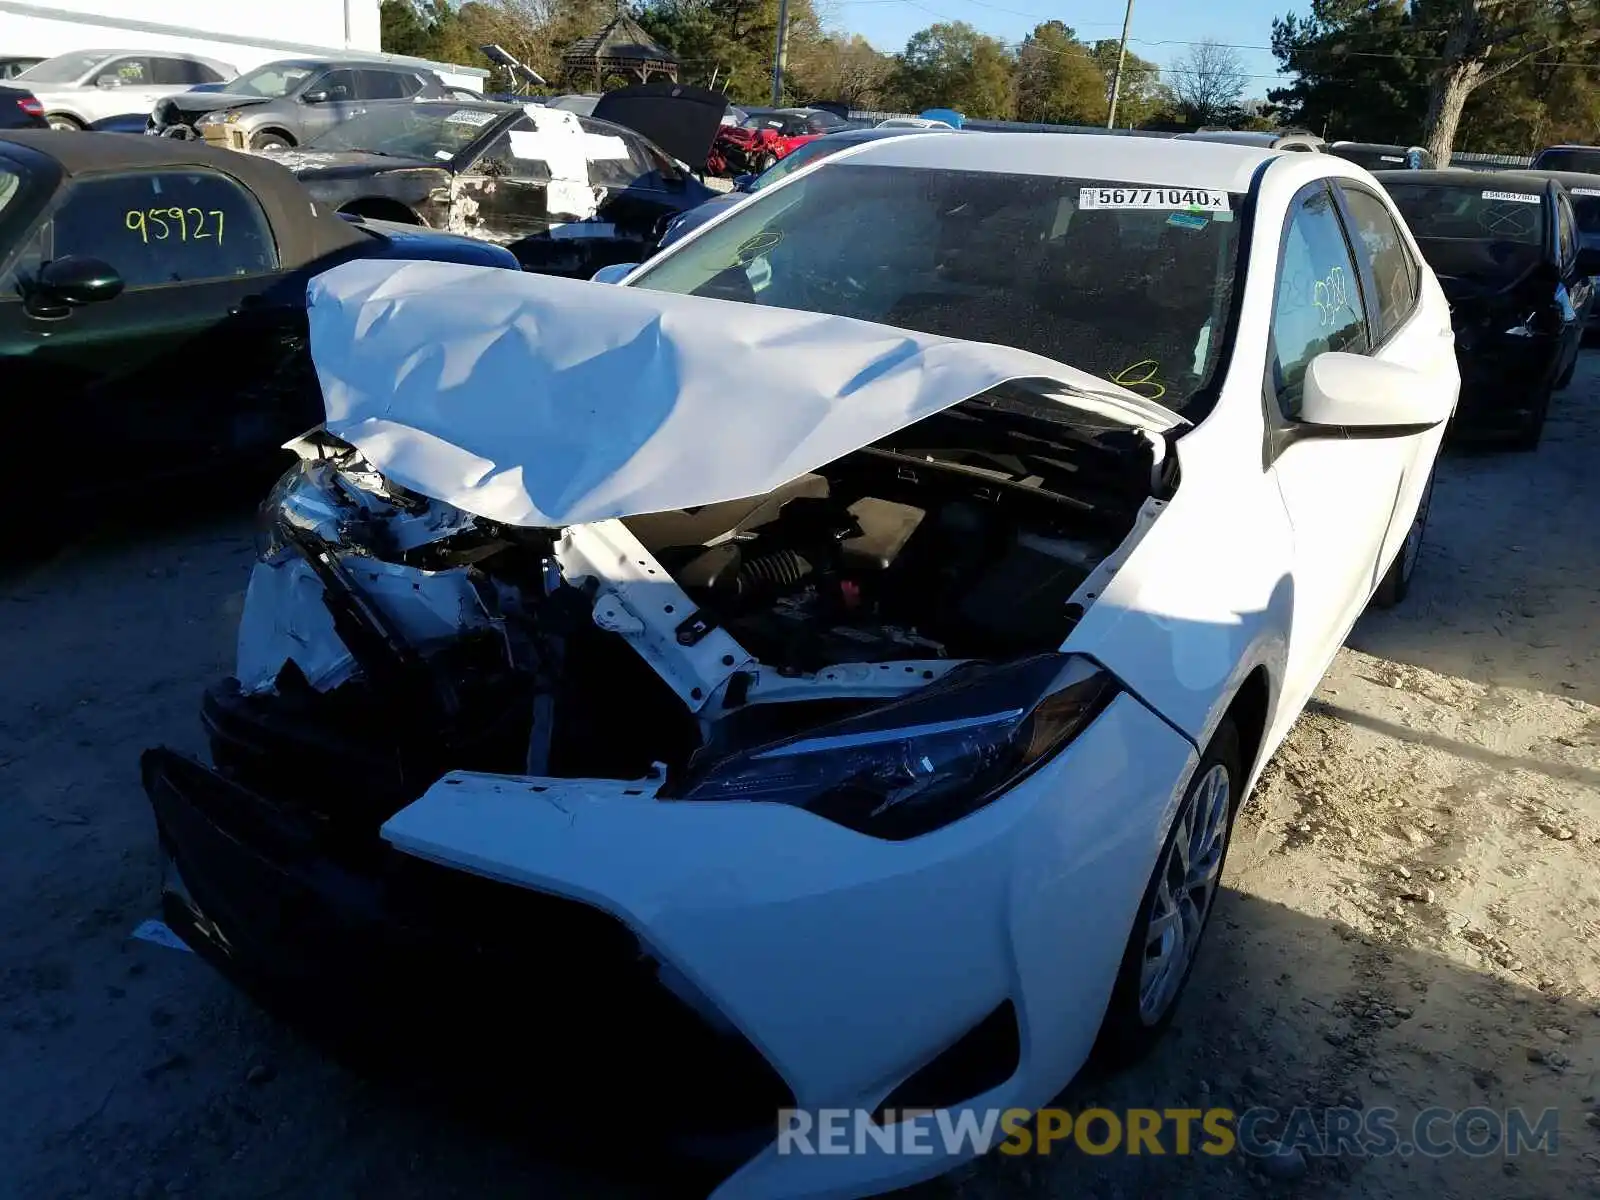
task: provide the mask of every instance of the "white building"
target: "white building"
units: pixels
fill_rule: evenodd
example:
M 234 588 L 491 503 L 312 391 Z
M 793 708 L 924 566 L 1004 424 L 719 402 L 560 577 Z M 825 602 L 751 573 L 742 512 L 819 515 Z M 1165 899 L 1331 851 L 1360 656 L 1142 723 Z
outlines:
M 380 53 L 379 0 L 235 0 L 231 3 L 177 6 L 166 0 L 0 0 L 0 55 L 51 57 L 69 51 L 99 49 L 184 51 L 232 65 L 243 73 L 274 59 L 303 56 L 350 55 L 413 62 L 421 61 Z M 488 74 L 487 68 L 428 63 L 450 84 L 481 89 Z M 180 10 L 191 26 L 174 23 Z

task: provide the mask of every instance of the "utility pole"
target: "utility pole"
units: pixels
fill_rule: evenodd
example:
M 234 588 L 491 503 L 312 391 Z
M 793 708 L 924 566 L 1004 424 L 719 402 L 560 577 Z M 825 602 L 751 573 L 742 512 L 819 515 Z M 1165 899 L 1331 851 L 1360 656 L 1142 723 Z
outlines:
M 1113 77 L 1107 124 L 1107 129 L 1114 129 L 1119 98 L 1133 5 L 1133 0 L 1127 0 L 1117 62 Z
M 782 106 L 783 81 L 786 61 L 787 26 L 788 22 L 788 0 L 779 0 L 774 62 L 772 78 L 772 107 Z

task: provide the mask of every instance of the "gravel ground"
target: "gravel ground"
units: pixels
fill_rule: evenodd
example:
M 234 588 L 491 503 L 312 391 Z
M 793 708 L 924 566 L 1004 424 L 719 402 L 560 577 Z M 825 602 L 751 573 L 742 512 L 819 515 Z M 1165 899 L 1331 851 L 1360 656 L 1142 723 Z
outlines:
M 1600 1116 L 1586 1124 L 1600 1081 L 1600 461 L 1600 361 L 1590 357 L 1555 406 L 1545 445 L 1536 455 L 1451 455 L 1440 470 L 1431 529 L 1411 597 L 1398 611 L 1366 617 L 1271 768 L 1236 834 L 1219 915 L 1171 1036 L 1141 1067 L 1107 1079 L 1081 1078 L 1062 1100 L 1071 1107 L 1190 1107 L 1358 1103 L 1410 1112 L 1432 1105 L 1561 1110 L 1559 1153 L 1519 1158 L 1326 1157 L 1284 1164 L 1271 1180 L 1238 1158 L 1059 1155 L 1042 1161 L 993 1157 L 919 1190 L 927 1196 L 972 1198 L 1297 1195 L 1412 1198 L 1600 1196 Z M 542 1144 L 448 1114 L 437 1099 L 363 1082 L 258 1011 L 191 955 L 128 938 L 155 907 L 153 827 L 137 779 L 137 753 L 152 742 L 202 749 L 195 704 L 202 684 L 227 670 L 252 547 L 245 506 L 196 524 L 109 518 L 40 562 L 0 576 L 0 652 L 7 667 L 0 717 L 0 1021 L 0 1196 L 406 1197 L 660 1194 L 661 1187 L 560 1161 Z M 182 512 L 183 495 L 141 507 Z

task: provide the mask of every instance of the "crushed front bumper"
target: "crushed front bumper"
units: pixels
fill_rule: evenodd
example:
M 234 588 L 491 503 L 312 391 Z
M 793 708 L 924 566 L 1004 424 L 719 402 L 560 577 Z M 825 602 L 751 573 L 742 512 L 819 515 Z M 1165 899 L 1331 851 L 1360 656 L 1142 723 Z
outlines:
M 628 1118 L 628 1127 L 692 1156 L 735 1165 L 770 1139 L 776 1112 L 794 1101 L 782 1081 L 744 1039 L 713 1027 L 664 987 L 632 934 L 616 920 L 587 905 L 430 864 L 374 843 L 344 841 L 307 816 L 236 786 L 197 762 L 163 748 L 142 757 L 143 782 L 154 809 L 164 863 L 163 918 L 190 946 L 270 1007 L 365 1061 L 402 1059 L 411 1073 L 473 1090 L 477 1100 L 587 1123 Z
M 713 1146 L 744 1163 L 714 1193 L 718 1200 L 869 1196 L 935 1176 L 979 1152 L 926 1139 L 911 1154 L 867 1143 L 854 1154 L 782 1153 L 776 1138 L 779 1109 L 1038 1108 L 1069 1082 L 1091 1050 L 1145 884 L 1196 758 L 1193 746 L 1136 699 L 1122 694 L 1058 756 L 990 805 L 942 830 L 902 843 L 864 837 L 789 805 L 657 801 L 649 785 L 450 772 L 383 825 L 382 839 L 352 845 L 289 802 L 267 800 L 168 750 L 149 751 L 143 765 L 164 848 L 177 869 L 164 901 L 169 922 L 199 950 L 265 998 L 291 997 L 317 1021 L 341 1018 L 389 1053 L 416 1059 L 423 1044 L 443 1042 L 435 1057 L 505 1072 L 568 1105 L 627 1110 L 688 1147 Z M 963 1056 L 1000 1012 L 1014 1031 L 1008 1061 L 969 1067 Z M 360 772 L 344 773 L 345 787 L 360 792 Z

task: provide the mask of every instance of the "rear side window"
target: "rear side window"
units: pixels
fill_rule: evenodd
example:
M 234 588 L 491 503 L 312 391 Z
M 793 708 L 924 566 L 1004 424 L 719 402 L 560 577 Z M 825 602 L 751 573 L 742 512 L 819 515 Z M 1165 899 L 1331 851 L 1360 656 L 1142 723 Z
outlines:
M 106 261 L 121 275 L 128 289 L 257 275 L 277 269 L 275 242 L 254 195 L 229 178 L 206 171 L 131 174 L 78 180 L 41 232 L 40 258 L 43 262 L 74 254 Z
M 360 74 L 360 97 L 368 99 L 393 99 L 408 98 L 421 90 L 422 82 L 413 75 L 398 72 L 374 70 L 362 70 Z
M 1370 267 L 1376 284 L 1376 311 L 1374 323 L 1379 341 L 1384 340 L 1409 317 L 1417 300 L 1418 269 L 1386 205 L 1366 191 L 1339 185 L 1353 222 L 1352 234 L 1357 255 Z
M 1600 148 L 1580 147 L 1547 149 L 1538 154 L 1533 163 L 1533 169 L 1543 171 L 1564 171 L 1584 173 L 1600 173 Z
M 212 77 L 214 73 L 209 72 L 200 64 L 187 59 L 175 58 L 152 58 L 150 62 L 152 78 L 151 82 L 157 85 L 168 86 L 184 86 L 215 81 Z
M 583 130 L 584 154 L 587 161 L 588 180 L 591 186 L 625 189 L 634 185 L 653 170 L 649 157 L 637 141 L 608 126 L 580 117 L 579 124 Z
M 1367 353 L 1371 348 L 1357 270 L 1330 192 L 1320 183 L 1296 198 L 1284 236 L 1273 320 L 1273 384 L 1283 416 L 1297 420 L 1302 409 L 1304 374 L 1312 359 L 1328 351 Z

